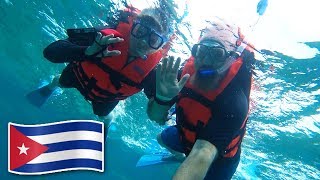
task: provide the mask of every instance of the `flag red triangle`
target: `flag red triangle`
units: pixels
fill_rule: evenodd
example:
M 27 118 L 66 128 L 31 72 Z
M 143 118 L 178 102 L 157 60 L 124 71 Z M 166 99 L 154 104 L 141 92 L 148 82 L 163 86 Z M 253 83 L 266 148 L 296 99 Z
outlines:
M 9 139 L 10 145 L 9 150 L 10 156 L 10 160 L 9 162 L 10 166 L 10 170 L 13 170 L 22 166 L 40 155 L 46 151 L 47 151 L 48 147 L 38 143 L 31 139 L 26 136 L 20 132 L 12 125 L 10 125 L 10 135 Z M 23 153 L 20 154 L 21 150 L 17 147 L 22 147 L 23 143 L 26 148 L 30 148 L 26 150 L 27 154 Z

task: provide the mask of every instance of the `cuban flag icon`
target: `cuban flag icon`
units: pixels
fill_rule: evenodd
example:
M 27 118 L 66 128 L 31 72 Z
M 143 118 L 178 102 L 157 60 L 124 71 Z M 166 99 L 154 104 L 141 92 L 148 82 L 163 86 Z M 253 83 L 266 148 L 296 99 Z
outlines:
M 92 170 L 100 172 L 104 172 L 104 123 L 90 120 L 70 120 L 55 123 L 34 125 L 24 125 L 12 123 L 8 123 L 8 171 L 12 173 L 24 175 L 36 175 L 73 170 Z

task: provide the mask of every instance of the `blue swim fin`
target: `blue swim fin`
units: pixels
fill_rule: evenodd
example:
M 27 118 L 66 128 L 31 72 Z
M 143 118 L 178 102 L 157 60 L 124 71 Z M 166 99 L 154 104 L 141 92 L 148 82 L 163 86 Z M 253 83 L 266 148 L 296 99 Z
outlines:
M 181 163 L 181 160 L 176 159 L 171 153 L 159 153 L 155 154 L 143 155 L 139 160 L 136 165 L 136 167 L 140 167 L 153 165 L 167 163 Z
M 45 86 L 44 86 L 31 92 L 26 95 L 27 100 L 33 105 L 40 108 L 49 98 L 58 88 L 50 89 L 48 85 L 47 85 Z

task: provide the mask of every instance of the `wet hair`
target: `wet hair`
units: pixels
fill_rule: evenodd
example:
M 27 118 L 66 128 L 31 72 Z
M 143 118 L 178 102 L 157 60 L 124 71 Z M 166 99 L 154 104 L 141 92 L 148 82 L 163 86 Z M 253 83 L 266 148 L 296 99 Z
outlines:
M 165 12 L 158 8 L 148 8 L 143 10 L 142 10 L 141 14 L 136 18 L 139 20 L 148 23 L 148 25 L 152 26 L 153 27 L 157 29 L 155 30 L 159 30 L 159 33 L 164 34 L 168 34 L 169 32 L 169 26 L 168 17 L 165 13 Z
M 141 23 L 153 28 L 155 30 L 160 33 L 164 33 L 163 32 L 162 28 L 158 21 L 154 20 L 156 19 L 152 17 L 147 15 L 141 15 L 137 17 L 137 21 L 138 19 Z
M 238 38 L 238 28 L 237 26 L 228 24 L 228 23 L 221 19 L 215 18 L 214 21 L 210 21 L 207 27 L 203 29 L 201 34 L 200 41 L 203 41 L 209 39 L 219 42 L 229 51 L 235 51 L 237 47 L 236 42 Z

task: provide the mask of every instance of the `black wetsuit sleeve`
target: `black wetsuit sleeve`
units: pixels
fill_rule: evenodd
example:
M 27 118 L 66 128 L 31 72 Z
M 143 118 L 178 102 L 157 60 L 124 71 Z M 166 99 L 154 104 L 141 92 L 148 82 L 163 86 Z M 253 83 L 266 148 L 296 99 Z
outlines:
M 244 93 L 241 89 L 236 89 L 230 92 L 219 98 L 218 103 L 213 106 L 215 110 L 214 113 L 206 126 L 202 128 L 198 135 L 198 139 L 202 139 L 210 142 L 217 147 L 218 151 L 221 153 L 223 152 L 235 136 L 237 136 L 241 127 L 247 116 L 248 110 L 248 102 L 247 98 Z
M 144 92 L 148 99 L 149 99 L 155 96 L 156 92 L 156 71 L 154 68 L 146 77 L 143 81 L 142 83 L 144 90 Z
M 52 43 L 44 49 L 43 54 L 45 58 L 54 63 L 60 63 L 76 61 L 90 60 L 94 60 L 94 58 L 85 55 L 85 51 L 87 47 L 88 46 L 80 46 L 71 42 L 67 40 L 59 40 Z

